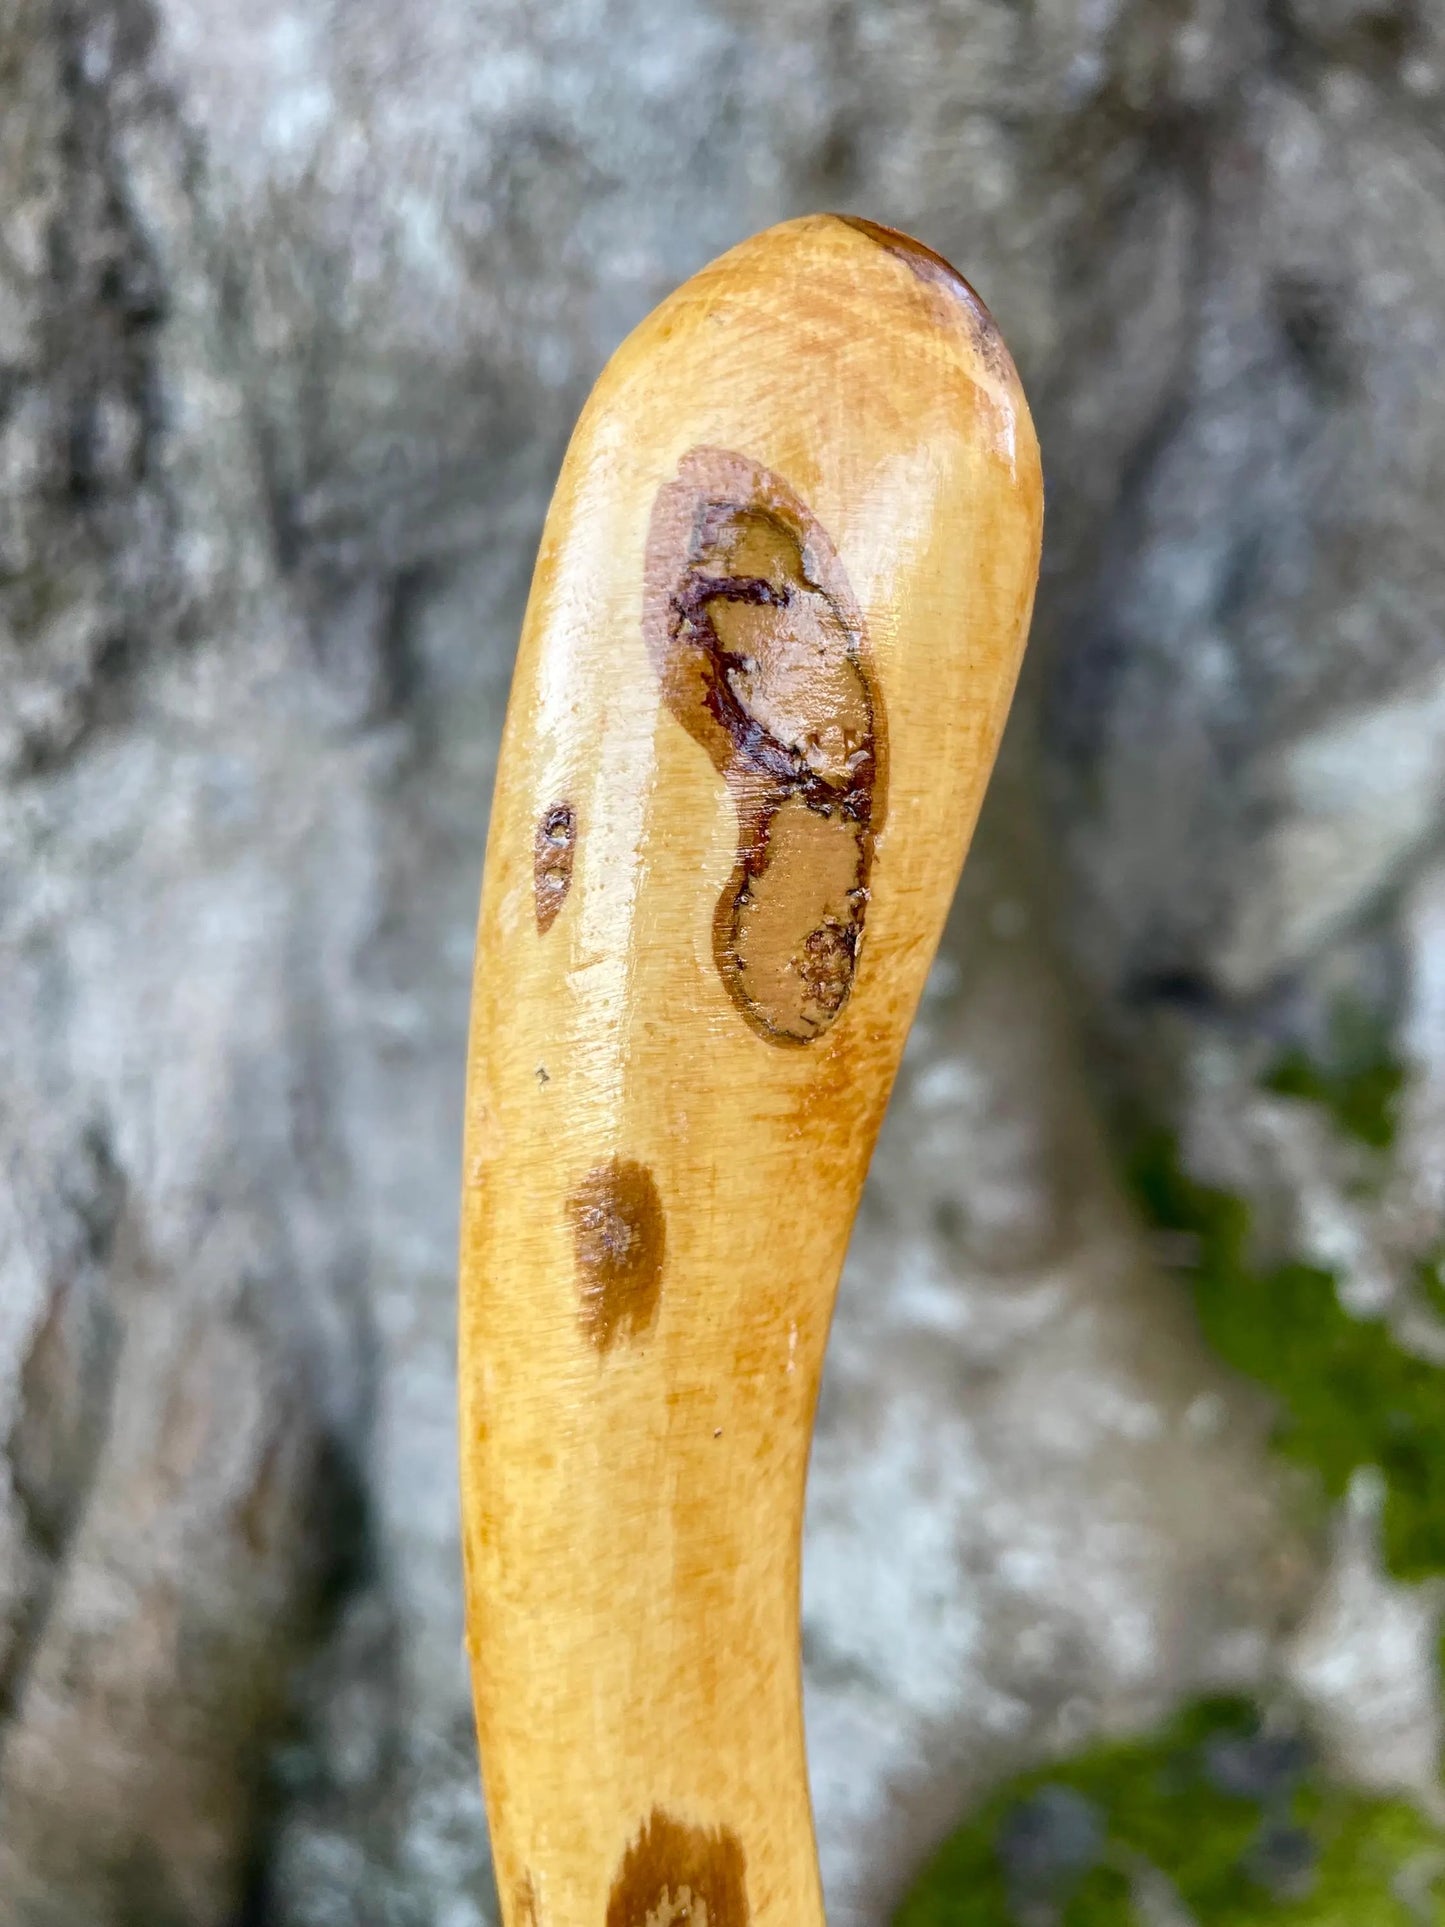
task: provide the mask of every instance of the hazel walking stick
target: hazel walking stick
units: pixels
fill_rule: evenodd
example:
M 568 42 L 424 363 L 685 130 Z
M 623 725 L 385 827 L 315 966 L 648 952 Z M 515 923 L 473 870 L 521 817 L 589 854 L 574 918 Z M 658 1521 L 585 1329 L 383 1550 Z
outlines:
M 1041 534 L 1041 480 L 1030 414 L 1006 348 L 968 284 L 917 241 L 863 221 L 817 216 L 775 228 L 723 256 L 662 304 L 617 351 L 583 410 L 542 537 L 508 713 L 487 852 L 469 1058 L 461 1275 L 461 1458 L 469 1647 L 499 1889 L 508 1927 L 813 1927 L 822 1920 L 800 1715 L 797 1579 L 806 1458 L 834 1291 L 872 1146 L 988 778 L 1027 633 Z

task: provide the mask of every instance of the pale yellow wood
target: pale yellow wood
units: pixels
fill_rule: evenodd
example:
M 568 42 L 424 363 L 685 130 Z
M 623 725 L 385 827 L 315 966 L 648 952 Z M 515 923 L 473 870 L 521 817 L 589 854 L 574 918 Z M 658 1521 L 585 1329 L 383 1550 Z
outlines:
M 988 778 L 1027 635 L 1043 516 L 1037 445 L 1016 372 L 985 310 L 938 257 L 888 230 L 820 215 L 771 230 L 718 260 L 655 310 L 611 360 L 579 421 L 547 520 L 521 643 L 488 842 L 470 1040 L 461 1273 L 461 1455 L 469 1644 L 495 1859 L 508 1927 L 811 1927 L 823 1919 L 804 1765 L 798 1658 L 799 1542 L 807 1448 L 835 1287 L 871 1148 Z

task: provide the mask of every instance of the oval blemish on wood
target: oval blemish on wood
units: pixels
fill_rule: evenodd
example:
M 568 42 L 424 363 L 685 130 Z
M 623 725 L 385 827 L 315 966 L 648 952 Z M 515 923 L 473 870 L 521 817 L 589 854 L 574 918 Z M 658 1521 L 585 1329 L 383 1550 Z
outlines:
M 874 843 L 884 812 L 883 713 L 859 610 L 834 547 L 812 513 L 780 477 L 746 456 L 700 447 L 682 459 L 676 481 L 663 485 L 654 504 L 647 547 L 643 628 L 668 708 L 709 757 L 729 789 L 739 822 L 736 864 L 715 910 L 712 949 L 722 980 L 752 1029 L 773 1043 L 804 1046 L 822 1034 L 839 1015 L 852 989 L 867 908 Z
M 539 934 L 548 931 L 561 909 L 571 885 L 577 833 L 576 813 L 570 803 L 562 801 L 544 810 L 538 821 L 534 837 L 534 889 L 536 918 Z
M 601 1353 L 607 1353 L 620 1338 L 634 1339 L 646 1333 L 656 1318 L 660 1298 L 665 1246 L 665 1214 L 651 1170 L 641 1162 L 614 1158 L 590 1171 L 568 1196 L 567 1208 L 580 1284 L 581 1323 L 587 1336 Z
M 702 1828 L 683 1824 L 657 1807 L 627 1849 L 611 1888 L 605 1927 L 746 1927 L 749 1917 L 745 1878 L 746 1856 L 738 1837 L 726 1828 Z

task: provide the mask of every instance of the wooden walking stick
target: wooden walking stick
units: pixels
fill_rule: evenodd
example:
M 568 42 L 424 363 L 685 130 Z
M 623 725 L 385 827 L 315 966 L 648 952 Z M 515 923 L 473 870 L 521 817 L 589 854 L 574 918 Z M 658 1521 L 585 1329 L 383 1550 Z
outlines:
M 1027 634 L 1041 534 L 1041 480 L 1032 423 L 1013 365 L 990 317 L 961 277 L 917 241 L 863 221 L 817 216 L 777 227 L 723 256 L 663 303 L 613 356 L 577 424 L 542 539 L 508 713 L 487 850 L 469 1055 L 461 1273 L 461 1458 L 469 1647 L 495 1859 L 506 1927 L 815 1927 L 822 1919 L 799 1704 L 798 1579 L 805 1466 L 832 1299 L 872 1146 L 994 758 Z

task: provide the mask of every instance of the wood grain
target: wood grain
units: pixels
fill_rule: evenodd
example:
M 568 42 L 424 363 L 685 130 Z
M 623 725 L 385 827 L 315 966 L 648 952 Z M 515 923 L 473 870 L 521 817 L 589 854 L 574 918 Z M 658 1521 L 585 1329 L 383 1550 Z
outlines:
M 823 215 L 775 228 L 723 256 L 661 305 L 615 354 L 581 415 L 547 519 L 521 643 L 488 838 L 469 1052 L 461 1272 L 461 1447 L 469 1652 L 499 1888 L 509 1927 L 806 1927 L 823 1919 L 802 1746 L 798 1637 L 799 1545 L 807 1449 L 836 1282 L 875 1136 L 991 768 L 1027 636 L 1043 503 L 1036 442 L 1013 364 L 985 308 L 945 262 L 893 230 Z

